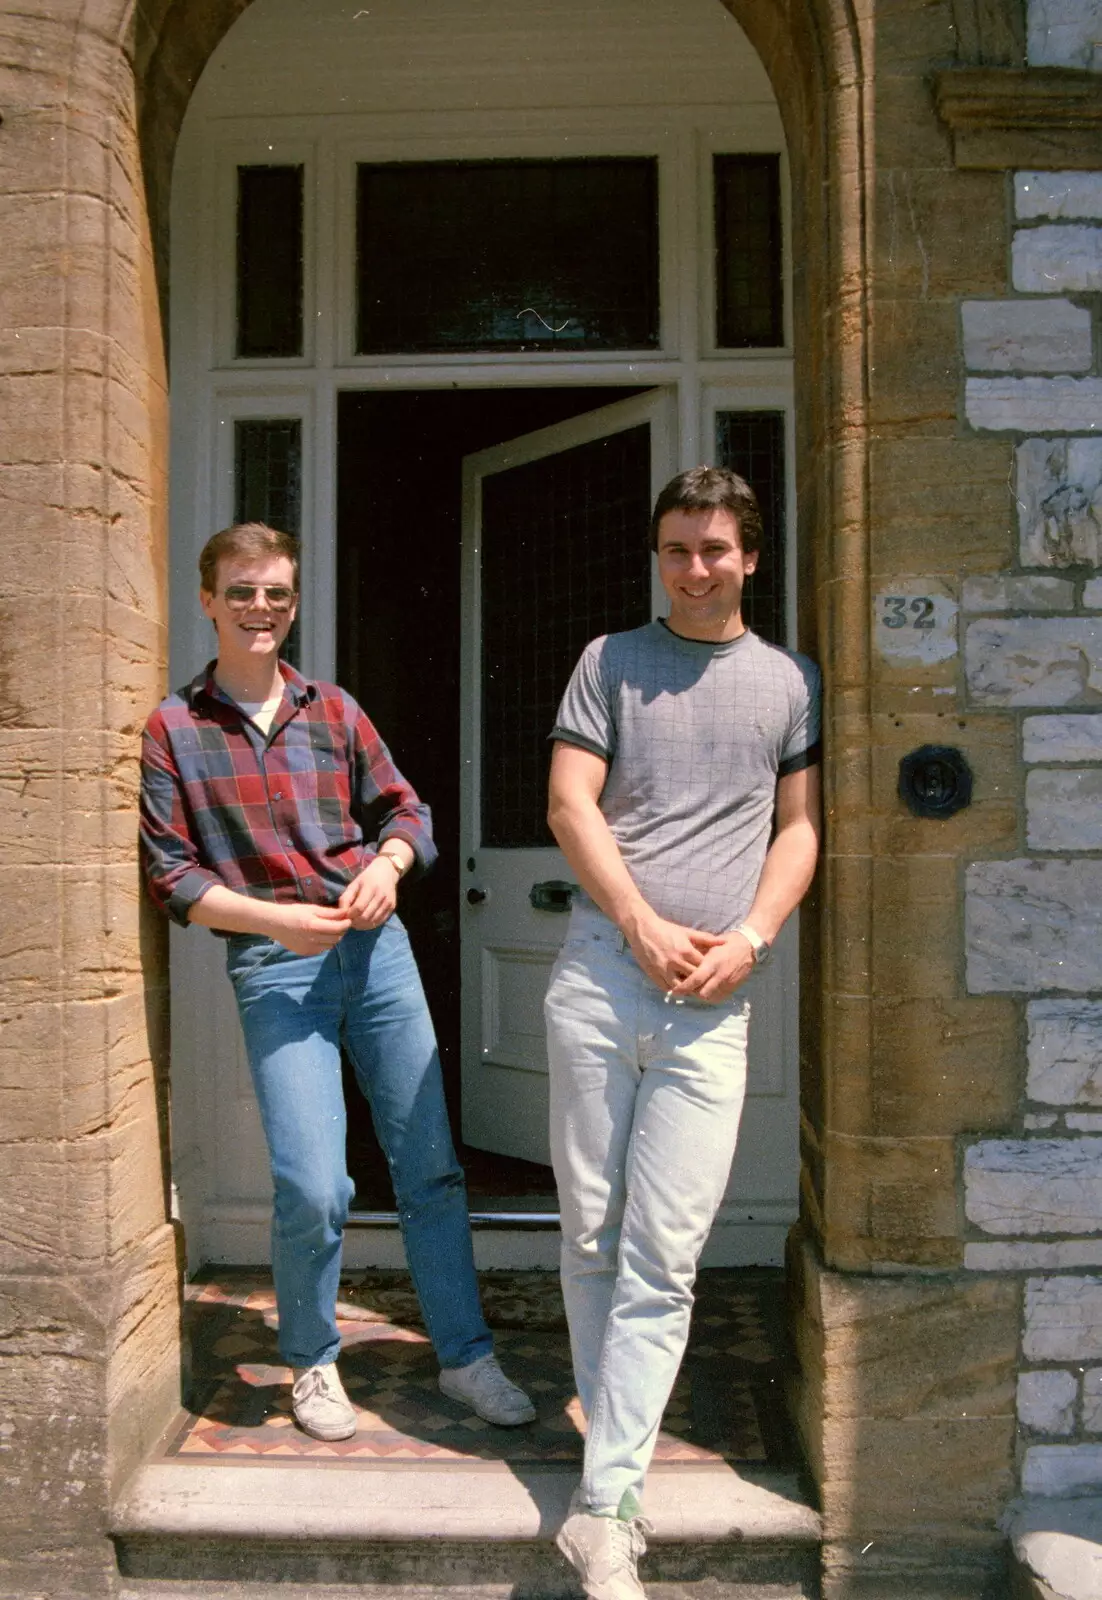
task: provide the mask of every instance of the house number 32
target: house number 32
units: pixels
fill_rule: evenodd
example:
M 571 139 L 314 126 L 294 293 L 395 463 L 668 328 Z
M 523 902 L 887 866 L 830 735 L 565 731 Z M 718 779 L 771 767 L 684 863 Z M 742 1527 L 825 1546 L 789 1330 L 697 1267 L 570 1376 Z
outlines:
M 926 596 L 883 596 L 882 600 L 883 610 L 882 620 L 885 627 L 895 630 L 909 627 L 920 630 L 933 630 L 936 626 L 933 598 Z

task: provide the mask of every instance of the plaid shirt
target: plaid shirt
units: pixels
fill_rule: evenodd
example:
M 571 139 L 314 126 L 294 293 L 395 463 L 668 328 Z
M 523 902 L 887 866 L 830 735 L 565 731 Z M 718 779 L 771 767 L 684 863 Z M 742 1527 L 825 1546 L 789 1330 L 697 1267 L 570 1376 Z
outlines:
M 215 883 L 268 901 L 333 904 L 388 838 L 403 838 L 415 852 L 415 872 L 427 869 L 436 858 L 429 811 L 399 772 L 377 732 L 357 703 L 336 685 L 306 680 L 283 662 L 284 694 L 267 737 L 215 683 L 212 663 L 184 689 L 166 698 L 148 720 L 143 736 L 140 838 L 145 878 L 154 902 L 184 926 L 191 908 Z

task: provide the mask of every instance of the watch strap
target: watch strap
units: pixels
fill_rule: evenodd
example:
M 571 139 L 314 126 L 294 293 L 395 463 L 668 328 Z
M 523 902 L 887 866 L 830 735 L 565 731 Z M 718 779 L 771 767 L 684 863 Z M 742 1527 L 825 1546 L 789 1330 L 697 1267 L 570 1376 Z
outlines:
M 770 943 L 747 923 L 742 923 L 734 930 L 746 938 L 751 947 L 755 964 L 759 964 L 767 959 L 771 948 Z

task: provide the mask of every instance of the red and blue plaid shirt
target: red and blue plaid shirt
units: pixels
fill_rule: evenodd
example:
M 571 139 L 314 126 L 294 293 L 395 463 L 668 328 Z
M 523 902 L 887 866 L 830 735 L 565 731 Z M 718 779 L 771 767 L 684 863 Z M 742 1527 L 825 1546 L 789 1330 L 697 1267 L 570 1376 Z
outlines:
M 403 838 L 415 852 L 415 871 L 427 869 L 436 858 L 429 811 L 395 766 L 376 729 L 352 697 L 333 684 L 306 680 L 283 662 L 284 694 L 267 737 L 215 683 L 212 663 L 184 689 L 166 698 L 149 718 L 143 736 L 140 836 L 146 881 L 154 902 L 185 926 L 191 908 L 214 884 L 270 901 L 333 904 L 387 838 Z

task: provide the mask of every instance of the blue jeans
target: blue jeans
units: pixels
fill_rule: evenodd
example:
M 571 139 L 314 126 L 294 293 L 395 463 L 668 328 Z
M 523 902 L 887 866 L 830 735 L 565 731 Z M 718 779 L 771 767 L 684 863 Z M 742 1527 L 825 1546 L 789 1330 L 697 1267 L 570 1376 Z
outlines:
M 343 1227 L 353 1190 L 345 1164 L 346 1113 L 342 1089 L 340 1043 L 346 1045 L 393 1180 L 406 1254 L 430 1338 L 442 1367 L 464 1367 L 490 1351 L 493 1343 L 480 1309 L 464 1180 L 453 1149 L 434 1032 L 406 931 L 395 916 L 376 930 L 348 932 L 333 949 L 319 956 L 300 957 L 268 938 L 235 934 L 228 939 L 227 969 L 234 988 L 269 1152 L 274 1186 L 272 1256 L 282 1359 L 301 1368 L 335 1361 L 341 1344 L 335 1318 Z
M 581 1493 L 582 1505 L 599 1514 L 633 1514 L 687 1340 L 697 1262 L 728 1182 L 745 1092 L 749 1004 L 742 989 L 725 1003 L 672 1002 L 640 970 L 618 929 L 596 909 L 582 903 L 572 914 L 570 929 L 552 975 L 545 1003 L 550 1077 L 552 1156 L 559 1194 L 563 1238 L 561 1275 L 578 1393 L 588 1423 Z

